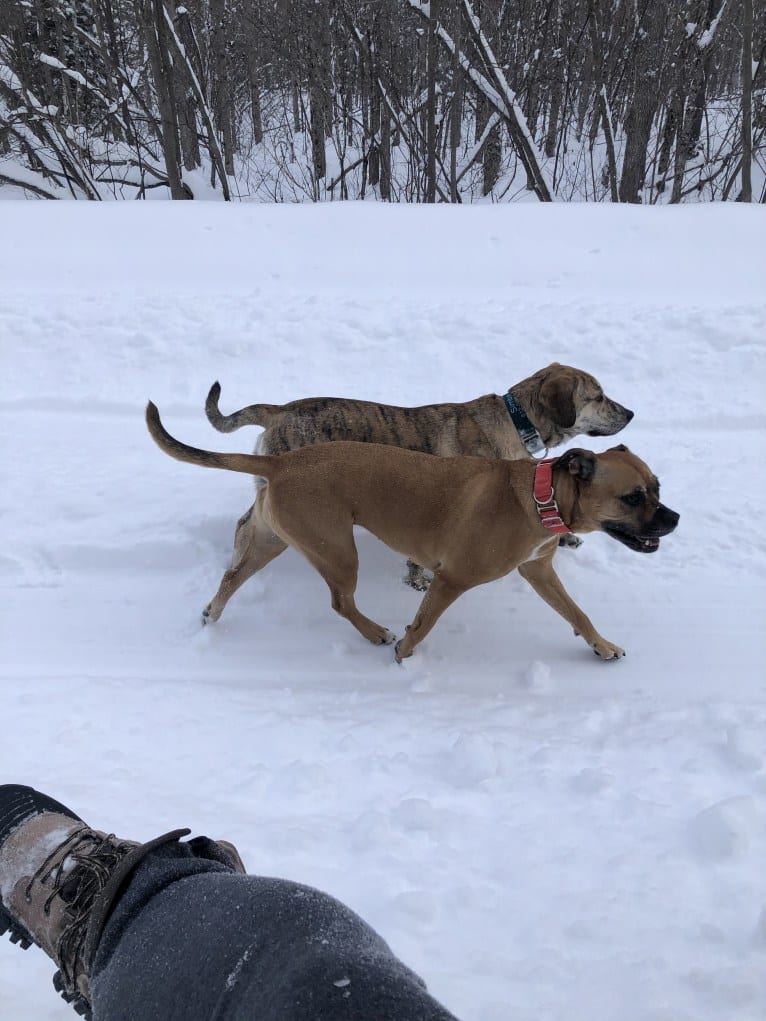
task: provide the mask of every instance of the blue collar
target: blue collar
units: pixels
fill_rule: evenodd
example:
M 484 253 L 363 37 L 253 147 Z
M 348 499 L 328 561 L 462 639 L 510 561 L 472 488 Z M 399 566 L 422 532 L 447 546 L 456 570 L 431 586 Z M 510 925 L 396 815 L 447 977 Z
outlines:
M 533 455 L 546 449 L 538 431 L 533 425 L 524 411 L 510 392 L 503 395 L 503 400 L 513 423 L 528 453 Z

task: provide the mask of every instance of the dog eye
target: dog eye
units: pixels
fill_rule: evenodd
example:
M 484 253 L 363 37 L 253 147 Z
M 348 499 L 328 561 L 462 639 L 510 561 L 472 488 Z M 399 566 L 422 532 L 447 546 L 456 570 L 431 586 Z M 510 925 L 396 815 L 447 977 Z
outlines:
M 645 494 L 641 491 L 635 491 L 631 493 L 621 497 L 621 501 L 630 507 L 637 507 L 644 503 L 645 499 Z

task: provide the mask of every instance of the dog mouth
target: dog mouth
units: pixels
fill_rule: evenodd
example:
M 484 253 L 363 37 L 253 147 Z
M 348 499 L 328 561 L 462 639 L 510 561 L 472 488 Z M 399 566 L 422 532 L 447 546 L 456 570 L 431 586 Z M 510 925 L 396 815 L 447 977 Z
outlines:
M 630 420 L 630 419 L 626 417 L 622 420 L 608 425 L 602 425 L 589 430 L 586 434 L 590 437 L 611 436 L 621 431 Z
M 628 531 L 618 523 L 612 522 L 602 523 L 602 529 L 610 536 L 636 552 L 647 553 L 655 552 L 659 549 L 660 543 L 660 536 L 637 535 Z

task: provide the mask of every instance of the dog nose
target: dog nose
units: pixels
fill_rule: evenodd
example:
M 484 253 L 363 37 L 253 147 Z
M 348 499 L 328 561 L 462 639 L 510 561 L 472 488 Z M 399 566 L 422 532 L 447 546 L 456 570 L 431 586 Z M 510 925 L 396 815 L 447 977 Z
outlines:
M 634 417 L 634 413 L 631 409 L 624 408 L 625 413 L 626 417 L 626 424 L 630 422 L 633 418 Z
M 664 526 L 671 530 L 675 529 L 680 519 L 680 514 L 671 510 L 663 505 L 661 505 L 660 509 Z

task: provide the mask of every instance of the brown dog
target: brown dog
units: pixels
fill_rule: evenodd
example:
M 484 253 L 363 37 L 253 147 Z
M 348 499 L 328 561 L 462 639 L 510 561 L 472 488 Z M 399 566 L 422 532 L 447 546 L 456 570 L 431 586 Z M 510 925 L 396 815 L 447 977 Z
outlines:
M 606 396 L 594 376 L 572 367 L 554 363 L 510 388 L 503 397 L 492 394 L 464 403 L 447 403 L 413 407 L 401 407 L 341 398 L 310 398 L 281 405 L 255 404 L 225 416 L 219 411 L 220 383 L 214 383 L 208 395 L 205 414 L 217 430 L 228 433 L 249 424 L 265 427 L 255 449 L 258 454 L 276 455 L 311 444 L 347 440 L 391 445 L 444 457 L 461 455 L 513 459 L 532 455 L 584 433 L 592 436 L 613 435 L 630 422 L 634 413 Z M 232 566 L 236 565 L 239 550 L 250 546 L 251 538 L 246 534 L 252 519 L 252 508 L 238 522 Z M 421 590 L 426 587 L 421 568 L 410 562 L 407 583 Z
M 217 620 L 231 595 L 257 571 L 290 546 L 302 553 L 324 578 L 330 589 L 333 607 L 374 644 L 394 642 L 394 634 L 360 613 L 354 602 L 358 564 L 352 526 L 362 525 L 393 549 L 416 559 L 434 572 L 434 579 L 405 637 L 395 646 L 397 661 L 409 656 L 447 607 L 468 589 L 501 577 L 518 567 L 523 577 L 603 659 L 621 658 L 625 651 L 603 638 L 565 591 L 552 565 L 560 533 L 603 531 L 638 552 L 654 552 L 661 537 L 674 530 L 680 517 L 659 502 L 659 484 L 649 468 L 622 445 L 601 454 L 575 449 L 547 462 L 493 460 L 471 457 L 437 458 L 388 446 L 343 442 L 310 446 L 278 456 L 215 453 L 183 445 L 167 433 L 152 402 L 146 412 L 147 427 L 160 448 L 177 460 L 265 477 L 268 484 L 260 490 L 251 514 L 250 543 L 234 567 L 227 571 L 214 598 L 204 612 L 205 619 Z

